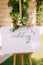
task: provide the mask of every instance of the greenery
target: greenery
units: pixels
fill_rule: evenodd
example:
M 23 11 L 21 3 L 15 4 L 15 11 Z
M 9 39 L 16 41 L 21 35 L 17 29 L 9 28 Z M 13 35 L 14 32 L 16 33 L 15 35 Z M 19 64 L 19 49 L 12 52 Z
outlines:
M 27 23 L 29 15 L 28 16 L 27 9 L 28 9 L 30 0 L 21 0 L 22 2 L 21 1 L 22 5 L 22 19 L 20 21 L 19 8 L 19 0 L 9 0 L 8 5 L 9 6 L 13 7 L 12 8 L 12 12 L 10 14 L 13 20 L 13 28 L 14 26 L 13 31 L 21 26 L 17 24 L 20 23 L 22 27 L 23 26 L 27 26 Z M 36 6 L 36 24 L 40 26 L 41 26 L 43 22 L 43 17 L 42 19 L 43 15 L 43 0 L 36 0 L 37 5 Z
M 36 0 L 37 5 L 36 8 L 37 8 L 36 15 L 36 21 L 37 25 L 41 26 L 43 21 L 43 17 L 42 19 L 43 15 L 43 0 Z
M 32 58 L 32 65 L 43 65 L 43 58 L 38 60 L 34 58 Z M 1 64 L 2 65 L 13 65 L 13 56 L 11 56 L 11 57 L 6 60 L 6 61 Z M 24 65 L 31 65 L 29 63 L 28 54 L 24 54 Z M 16 61 L 16 65 L 18 65 L 19 59 L 19 55 L 17 54 L 16 58 L 17 56 Z
M 9 0 L 8 5 L 9 6 L 13 7 L 12 8 L 12 12 L 10 13 L 12 17 L 13 21 L 14 30 L 13 28 L 14 31 L 16 29 L 20 26 L 18 25 L 17 24 L 19 20 L 20 22 L 19 11 L 19 0 Z M 21 26 L 26 26 L 27 20 L 28 20 L 28 16 L 27 9 L 29 5 L 29 0 L 21 0 L 22 2 L 21 1 L 22 5 L 22 19 L 20 23 L 23 25 Z

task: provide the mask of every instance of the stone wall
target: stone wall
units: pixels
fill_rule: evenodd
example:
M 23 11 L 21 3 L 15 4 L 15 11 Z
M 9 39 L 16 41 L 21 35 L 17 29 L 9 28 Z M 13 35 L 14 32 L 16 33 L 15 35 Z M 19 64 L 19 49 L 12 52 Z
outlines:
M 12 25 L 12 19 L 9 13 L 13 10 L 12 9 L 11 7 L 8 7 L 8 1 L 10 0 L 0 0 L 0 25 L 4 25 L 2 26 L 8 25 Z

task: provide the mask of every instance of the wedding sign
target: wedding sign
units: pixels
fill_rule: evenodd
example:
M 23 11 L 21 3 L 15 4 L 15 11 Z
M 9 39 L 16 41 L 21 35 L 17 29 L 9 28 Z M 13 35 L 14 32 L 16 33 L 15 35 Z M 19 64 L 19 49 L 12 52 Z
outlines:
M 12 27 L 3 27 L 1 28 L 2 34 L 2 52 L 3 54 L 16 53 L 22 53 L 35 52 L 40 50 L 40 36 L 38 27 L 32 26 L 34 27 L 22 27 L 12 32 Z

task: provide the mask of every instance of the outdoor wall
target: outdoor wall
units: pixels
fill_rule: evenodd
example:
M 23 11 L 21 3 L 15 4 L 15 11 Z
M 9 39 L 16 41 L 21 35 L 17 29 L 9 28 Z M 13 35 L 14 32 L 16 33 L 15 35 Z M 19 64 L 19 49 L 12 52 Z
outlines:
M 10 7 L 8 7 L 8 1 L 10 0 L 0 0 L 0 25 L 11 25 L 12 23 L 12 19 L 9 13 L 11 12 L 12 8 Z
M 0 0 L 0 25 L 12 25 L 12 19 L 9 13 L 13 10 L 12 9 L 11 7 L 8 7 L 8 1 L 10 0 Z M 36 0 L 31 0 L 29 4 L 28 12 L 29 16 L 29 21 L 27 22 L 32 22 L 34 25 L 36 22 Z
M 32 22 L 35 26 L 36 24 L 36 0 L 30 0 L 29 5 L 28 12 L 29 18 L 29 22 Z

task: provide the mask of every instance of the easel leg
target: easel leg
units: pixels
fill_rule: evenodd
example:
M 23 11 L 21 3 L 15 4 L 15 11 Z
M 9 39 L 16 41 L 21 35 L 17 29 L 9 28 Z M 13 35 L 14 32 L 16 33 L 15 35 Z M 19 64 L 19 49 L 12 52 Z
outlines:
M 29 58 L 30 65 L 32 65 L 31 53 L 28 54 Z
M 14 58 L 13 65 L 16 65 L 16 54 L 14 54 Z
M 17 65 L 24 65 L 24 61 L 23 54 L 20 54 L 19 64 Z
M 21 61 L 21 65 L 24 65 L 24 61 L 23 54 L 20 54 Z

